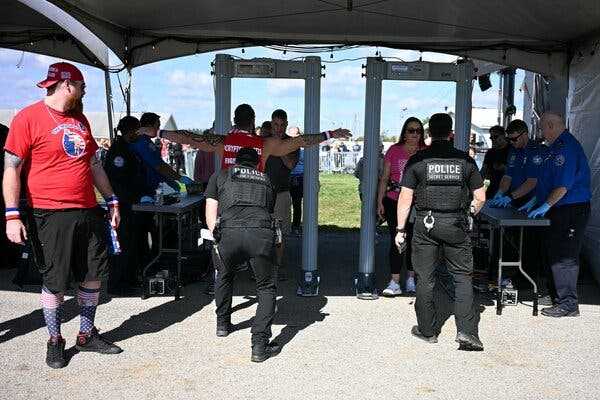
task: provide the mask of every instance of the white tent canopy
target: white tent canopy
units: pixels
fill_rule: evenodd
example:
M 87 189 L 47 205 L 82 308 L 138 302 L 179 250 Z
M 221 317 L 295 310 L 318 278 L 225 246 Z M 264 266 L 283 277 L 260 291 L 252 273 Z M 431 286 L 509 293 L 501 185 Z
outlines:
M 565 75 L 570 44 L 592 34 L 600 25 L 600 6 L 596 0 L 573 0 L 567 3 L 559 0 L 510 0 L 487 2 L 476 0 L 430 0 L 426 1 L 398 0 L 255 0 L 241 2 L 170 0 L 128 0 L 125 6 L 122 0 L 49 0 L 70 14 L 93 32 L 129 67 L 133 67 L 180 56 L 229 48 L 262 45 L 328 44 L 371 45 L 445 52 L 522 68 L 550 75 Z
M 108 65 L 108 47 L 79 22 L 74 19 L 61 9 L 45 1 L 33 0 L 3 0 L 0 4 L 0 47 L 48 55 L 81 63 L 102 67 Z

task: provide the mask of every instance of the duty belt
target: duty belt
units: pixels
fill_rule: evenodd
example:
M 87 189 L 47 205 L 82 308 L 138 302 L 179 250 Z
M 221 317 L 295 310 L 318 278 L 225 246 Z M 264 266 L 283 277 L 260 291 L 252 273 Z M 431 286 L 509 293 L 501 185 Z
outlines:
M 219 228 L 262 228 L 275 229 L 276 227 L 275 221 L 265 220 L 260 220 L 252 221 L 253 220 L 245 222 L 241 221 L 222 222 L 219 224 Z

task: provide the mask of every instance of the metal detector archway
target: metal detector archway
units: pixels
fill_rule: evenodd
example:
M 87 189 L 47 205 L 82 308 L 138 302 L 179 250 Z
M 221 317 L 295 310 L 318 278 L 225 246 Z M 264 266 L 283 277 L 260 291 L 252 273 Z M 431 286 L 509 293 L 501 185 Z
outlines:
M 456 82 L 455 131 L 454 142 L 456 149 L 468 150 L 471 119 L 472 97 L 474 67 L 471 61 L 460 60 L 455 63 L 407 62 L 389 62 L 379 58 L 367 58 L 366 70 L 365 121 L 364 128 L 365 170 L 362 176 L 362 198 L 360 244 L 360 255 L 358 273 L 355 278 L 356 295 L 360 299 L 378 299 L 374 268 L 375 203 L 378 177 L 378 142 L 380 131 L 382 84 L 382 80 L 446 81 Z
M 289 61 L 264 58 L 246 60 L 234 59 L 231 55 L 217 54 L 213 63 L 215 82 L 215 132 L 220 133 L 228 132 L 231 128 L 231 78 L 301 79 L 305 80 L 305 89 L 304 128 L 305 132 L 315 133 L 320 131 L 320 109 L 321 61 L 320 57 L 307 57 L 302 61 Z M 304 187 L 302 262 L 302 275 L 298 285 L 297 294 L 303 296 L 318 296 L 320 279 L 317 262 L 318 228 L 317 224 L 318 204 L 319 147 L 305 148 L 304 157 Z M 220 160 L 216 159 L 216 167 L 220 167 Z

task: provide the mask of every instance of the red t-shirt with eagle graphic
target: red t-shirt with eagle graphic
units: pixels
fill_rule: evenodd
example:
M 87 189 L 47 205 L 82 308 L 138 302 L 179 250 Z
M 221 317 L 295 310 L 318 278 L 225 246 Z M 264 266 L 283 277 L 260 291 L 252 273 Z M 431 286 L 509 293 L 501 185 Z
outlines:
M 22 174 L 26 180 L 28 201 L 33 208 L 50 209 L 81 208 L 92 208 L 97 206 L 90 163 L 98 147 L 92 135 L 88 119 L 80 112 L 61 113 L 48 107 L 42 100 L 22 109 L 13 119 L 5 146 L 5 150 L 19 157 L 24 161 Z

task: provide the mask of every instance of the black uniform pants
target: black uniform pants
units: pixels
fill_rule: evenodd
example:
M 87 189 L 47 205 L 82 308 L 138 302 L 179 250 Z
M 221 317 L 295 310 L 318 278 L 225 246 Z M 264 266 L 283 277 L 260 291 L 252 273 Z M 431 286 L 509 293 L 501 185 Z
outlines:
M 292 227 L 295 229 L 299 229 L 301 223 L 302 211 L 303 185 L 303 174 L 298 176 L 292 176 L 290 180 L 290 193 L 292 200 Z
M 552 208 L 546 216 L 551 220 L 551 225 L 547 232 L 546 243 L 547 247 L 549 264 L 553 275 L 557 298 L 557 304 L 570 311 L 574 311 L 578 307 L 577 284 L 579 269 L 579 256 L 582 246 L 585 232 L 591 211 L 590 203 L 576 203 Z
M 388 255 L 390 266 L 390 274 L 400 274 L 403 266 L 405 266 L 407 271 L 413 271 L 413 266 L 411 260 L 411 246 L 413 231 L 413 224 L 407 222 L 405 228 L 408 246 L 404 253 L 400 254 L 395 244 L 396 231 L 397 225 L 397 201 L 395 201 L 386 196 L 383 201 L 385 216 L 391 241 Z
M 258 304 L 252 328 L 252 344 L 267 343 L 271 335 L 271 327 L 275 311 L 276 293 L 276 271 L 273 263 L 274 233 L 272 229 L 264 228 L 223 228 L 218 245 L 219 256 L 213 250 L 213 260 L 218 272 L 215 284 L 215 296 L 217 320 L 218 325 L 231 323 L 232 296 L 233 292 L 233 282 L 236 271 L 236 267 L 249 261 L 255 275 Z
M 452 303 L 458 331 L 469 334 L 477 334 L 479 316 L 475 311 L 472 285 L 473 259 L 471 243 L 467 231 L 467 224 L 466 217 L 455 217 L 435 215 L 435 225 L 429 233 L 425 227 L 422 215 L 418 214 L 415 223 L 412 245 L 412 259 L 417 281 L 415 308 L 420 331 L 427 336 L 438 334 L 443 322 L 447 317 L 449 308 Z M 451 282 L 454 288 L 454 296 L 446 296 L 436 305 L 434 288 L 440 284 L 440 263 L 445 265 L 447 271 L 452 278 Z M 444 288 L 448 289 L 452 286 L 444 284 Z

